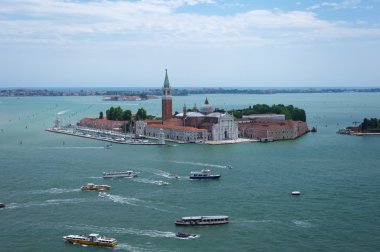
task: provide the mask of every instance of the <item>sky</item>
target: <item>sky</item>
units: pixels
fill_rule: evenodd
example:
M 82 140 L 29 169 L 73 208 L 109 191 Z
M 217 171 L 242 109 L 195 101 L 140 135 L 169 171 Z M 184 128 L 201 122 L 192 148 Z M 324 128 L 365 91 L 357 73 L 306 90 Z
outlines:
M 142 0 L 138 1 L 116 0 L 0 0 L 0 87 L 162 87 L 167 68 L 172 87 L 380 87 L 380 0 L 317 0 L 299 1 L 245 0 Z

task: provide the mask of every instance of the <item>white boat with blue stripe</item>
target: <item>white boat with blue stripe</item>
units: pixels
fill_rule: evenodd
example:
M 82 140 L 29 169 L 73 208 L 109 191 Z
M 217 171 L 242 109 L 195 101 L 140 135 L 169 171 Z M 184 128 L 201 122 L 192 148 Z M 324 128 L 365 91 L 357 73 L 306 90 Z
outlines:
M 190 179 L 218 179 L 222 176 L 219 174 L 212 174 L 210 170 L 208 169 L 204 169 L 200 171 L 195 171 L 191 172 L 190 177 Z

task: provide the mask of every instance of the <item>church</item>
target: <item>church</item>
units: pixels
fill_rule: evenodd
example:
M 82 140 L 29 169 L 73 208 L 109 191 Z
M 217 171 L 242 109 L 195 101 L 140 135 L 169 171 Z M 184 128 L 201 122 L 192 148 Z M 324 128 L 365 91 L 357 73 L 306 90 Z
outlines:
M 204 143 L 207 141 L 213 141 L 236 140 L 238 137 L 238 125 L 233 116 L 227 113 L 223 113 L 215 112 L 213 107 L 206 98 L 204 103 L 198 110 L 195 106 L 192 110 L 187 109 L 186 104 L 183 108 L 183 112 L 179 113 L 174 116 L 172 112 L 172 92 L 167 71 L 166 69 L 164 84 L 162 88 L 162 120 L 148 120 L 136 122 L 136 134 L 157 138 L 160 131 L 163 131 L 166 139 L 184 142 Z

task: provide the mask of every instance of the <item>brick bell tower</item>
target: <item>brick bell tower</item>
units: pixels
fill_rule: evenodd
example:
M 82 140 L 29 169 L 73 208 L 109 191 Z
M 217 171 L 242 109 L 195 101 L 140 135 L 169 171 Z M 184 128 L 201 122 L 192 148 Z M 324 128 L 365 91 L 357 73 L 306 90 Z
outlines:
M 168 77 L 167 70 L 168 69 L 165 69 L 166 73 L 165 78 L 164 85 L 162 89 L 162 121 L 164 121 L 172 118 L 172 100 L 171 89 Z

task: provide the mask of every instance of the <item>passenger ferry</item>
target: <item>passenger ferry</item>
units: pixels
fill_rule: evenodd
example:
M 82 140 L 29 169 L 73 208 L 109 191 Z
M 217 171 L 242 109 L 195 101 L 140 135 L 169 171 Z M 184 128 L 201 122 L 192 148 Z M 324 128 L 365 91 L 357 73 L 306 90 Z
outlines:
M 228 221 L 228 216 L 192 216 L 190 217 L 182 217 L 182 219 L 180 220 L 175 221 L 176 226 L 177 225 L 186 226 L 209 225 L 226 224 L 230 221 Z
M 89 183 L 85 186 L 83 186 L 79 189 L 86 191 L 97 191 L 110 190 L 111 188 L 111 186 L 105 185 L 96 185 L 92 183 Z
M 129 178 L 138 177 L 136 176 L 140 173 L 139 172 L 129 171 L 111 171 L 109 172 L 103 172 L 103 178 L 122 178 L 126 177 Z
M 190 179 L 218 179 L 222 176 L 219 174 L 211 174 L 211 171 L 208 169 L 203 169 L 203 170 L 195 172 L 191 172 L 190 177 Z
M 64 240 L 73 244 L 93 245 L 94 246 L 114 247 L 118 244 L 116 239 L 103 236 L 101 236 L 98 234 L 90 234 L 88 235 L 73 235 L 63 236 Z

